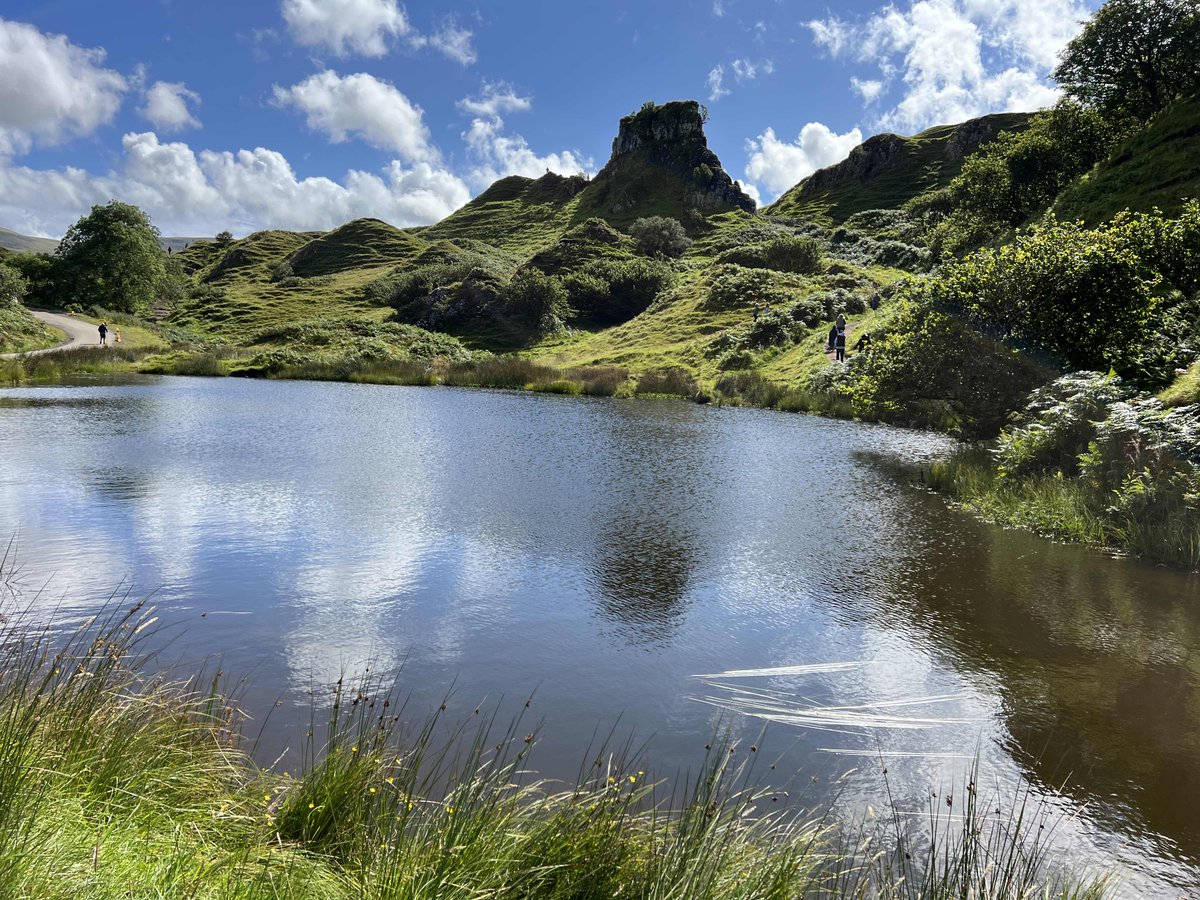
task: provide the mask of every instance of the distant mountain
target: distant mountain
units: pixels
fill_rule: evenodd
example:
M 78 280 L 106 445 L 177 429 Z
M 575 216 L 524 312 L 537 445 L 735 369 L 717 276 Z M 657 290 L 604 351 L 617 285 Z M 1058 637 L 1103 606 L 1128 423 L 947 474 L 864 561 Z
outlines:
M 945 186 L 959 173 L 966 158 L 1001 132 L 1023 128 L 1032 114 L 1026 113 L 1002 113 L 977 118 L 957 125 L 937 126 L 910 137 L 887 133 L 875 135 L 851 151 L 846 160 L 816 172 L 797 184 L 764 210 L 766 215 L 810 219 L 826 218 L 837 225 L 854 214 L 869 209 L 896 209 L 919 194 Z
M 58 245 L 58 241 L 54 239 L 28 236 L 0 227 L 0 247 L 13 251 L 20 252 L 53 253 Z
M 27 236 L 11 230 L 0 227 L 0 248 L 6 249 L 17 252 L 29 252 L 51 254 L 57 249 L 59 241 L 51 238 Z M 162 237 L 159 242 L 162 249 L 178 252 L 201 238 L 189 237 Z

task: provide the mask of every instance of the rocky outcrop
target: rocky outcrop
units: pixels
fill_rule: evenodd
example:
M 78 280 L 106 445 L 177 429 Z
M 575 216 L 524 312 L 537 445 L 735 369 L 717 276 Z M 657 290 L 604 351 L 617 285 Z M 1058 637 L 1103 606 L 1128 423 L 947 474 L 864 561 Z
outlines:
M 723 169 L 719 159 L 708 147 L 703 128 L 705 115 L 697 101 L 677 101 L 659 105 L 649 103 L 636 113 L 622 118 L 612 149 L 612 156 L 588 189 L 596 195 L 597 204 L 620 216 L 668 199 L 663 196 L 663 186 L 669 185 L 681 209 L 694 208 L 706 214 L 733 209 L 755 210 L 755 203 Z M 659 187 L 647 190 L 647 175 L 659 181 Z

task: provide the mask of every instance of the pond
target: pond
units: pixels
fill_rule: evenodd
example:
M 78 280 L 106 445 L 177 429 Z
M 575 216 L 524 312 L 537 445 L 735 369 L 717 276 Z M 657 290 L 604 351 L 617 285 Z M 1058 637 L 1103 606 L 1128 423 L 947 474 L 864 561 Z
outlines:
M 983 524 L 923 490 L 912 472 L 948 446 L 941 436 L 809 417 L 666 401 L 591 400 L 506 392 L 171 377 L 76 386 L 0 389 L 0 539 L 14 536 L 22 589 L 47 615 L 83 615 L 117 595 L 150 596 L 174 636 L 169 652 L 186 667 L 219 657 L 224 670 L 248 677 L 243 698 L 265 763 L 296 744 L 308 719 L 308 689 L 369 665 L 398 670 L 412 710 L 435 709 L 449 691 L 449 710 L 520 709 L 542 728 L 533 763 L 548 776 L 573 778 L 597 729 L 646 743 L 645 759 L 666 776 L 695 767 L 722 717 L 747 737 L 756 736 L 769 707 L 792 718 L 771 724 L 761 749 L 778 767 L 767 776 L 804 787 L 795 801 L 860 814 L 891 791 L 902 810 L 922 811 L 935 790 L 952 789 L 978 756 L 982 776 L 1005 793 L 1025 780 L 1064 817 L 1059 838 L 1072 866 L 1119 869 L 1124 893 L 1175 897 L 1200 883 L 1200 582 L 1188 575 Z

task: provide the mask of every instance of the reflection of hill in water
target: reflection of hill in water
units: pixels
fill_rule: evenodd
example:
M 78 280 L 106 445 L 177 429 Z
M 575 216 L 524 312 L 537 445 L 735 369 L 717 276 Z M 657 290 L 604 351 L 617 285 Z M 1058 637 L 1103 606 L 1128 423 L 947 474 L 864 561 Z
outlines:
M 1126 560 L 1109 560 L 1092 550 L 1056 545 L 1023 533 L 1006 532 L 967 522 L 951 535 L 913 533 L 908 556 L 893 579 L 887 606 L 878 613 L 887 621 L 907 620 L 936 647 L 953 655 L 952 666 L 989 677 L 1002 700 L 1001 715 L 1011 736 L 1009 749 L 1035 780 L 1091 803 L 1095 815 L 1118 828 L 1130 819 L 1142 819 L 1147 827 L 1172 839 L 1193 859 L 1200 859 L 1200 823 L 1195 814 L 1195 798 L 1200 795 L 1200 582 L 1166 570 Z M 939 520 L 935 515 L 922 519 L 928 528 Z
M 588 574 L 599 614 L 620 626 L 624 637 L 635 644 L 667 640 L 681 621 L 687 606 L 685 597 L 695 559 L 696 537 L 680 533 L 677 526 L 642 518 L 632 519 L 618 518 L 607 524 L 601 532 L 593 564 Z

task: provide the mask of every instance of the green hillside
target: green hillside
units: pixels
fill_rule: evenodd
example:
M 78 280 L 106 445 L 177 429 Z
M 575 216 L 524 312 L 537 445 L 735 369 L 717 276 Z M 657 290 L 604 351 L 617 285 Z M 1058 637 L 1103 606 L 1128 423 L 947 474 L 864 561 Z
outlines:
M 1177 212 L 1186 198 L 1200 196 L 1200 96 L 1177 102 L 1156 116 L 1146 128 L 1138 132 L 1118 147 L 1107 161 L 1061 194 L 1053 209 L 1060 218 L 1084 221 L 1092 225 L 1107 220 L 1121 210 L 1147 211 L 1156 207 L 1166 212 Z
M 770 216 L 826 220 L 837 224 L 862 211 L 876 209 L 898 209 L 918 195 L 945 186 L 961 170 L 964 159 L 1002 131 L 1020 129 L 1030 117 L 1028 113 L 1004 113 L 981 117 L 956 125 L 937 126 L 908 138 L 889 133 L 873 136 L 852 151 L 846 160 L 817 172 L 800 182 L 763 211 Z

